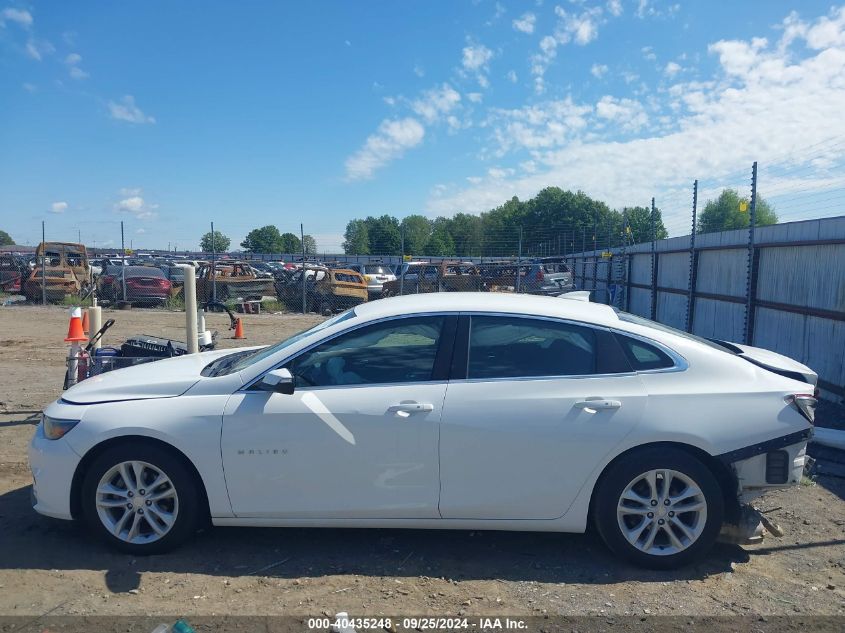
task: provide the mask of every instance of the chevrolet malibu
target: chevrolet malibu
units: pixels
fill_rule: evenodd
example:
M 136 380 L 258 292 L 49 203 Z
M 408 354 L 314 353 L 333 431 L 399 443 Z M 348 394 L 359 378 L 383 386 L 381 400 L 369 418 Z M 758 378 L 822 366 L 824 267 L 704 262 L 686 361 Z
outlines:
M 46 408 L 30 447 L 35 511 L 49 516 L 83 521 L 92 534 L 133 555 L 165 551 L 189 537 L 200 525 L 480 529 L 584 532 L 592 523 L 613 552 L 636 563 L 657 568 L 675 567 L 701 557 L 720 535 L 738 542 L 756 535 L 757 518 L 747 504 L 765 491 L 799 483 L 813 421 L 815 373 L 797 362 L 763 349 L 702 339 L 606 306 L 577 300 L 492 293 L 441 293 L 400 297 L 363 304 L 275 345 L 178 357 L 96 376 L 73 387 Z

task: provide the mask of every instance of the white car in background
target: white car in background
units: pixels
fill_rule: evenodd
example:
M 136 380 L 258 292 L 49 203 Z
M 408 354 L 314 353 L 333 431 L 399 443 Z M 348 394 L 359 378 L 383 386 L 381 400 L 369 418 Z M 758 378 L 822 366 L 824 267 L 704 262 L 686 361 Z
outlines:
M 131 554 L 158 553 L 178 544 L 205 522 L 228 526 L 435 528 L 584 532 L 592 521 L 611 550 L 638 564 L 667 569 L 701 557 L 726 525 L 735 524 L 734 533 L 749 537 L 746 504 L 767 490 L 800 483 L 812 427 L 816 374 L 799 363 L 770 352 L 709 342 L 603 305 L 555 298 L 493 293 L 438 293 L 394 298 L 363 304 L 273 346 L 177 357 L 93 377 L 72 388 L 47 407 L 30 446 L 35 510 L 51 517 L 83 520 L 93 533 Z

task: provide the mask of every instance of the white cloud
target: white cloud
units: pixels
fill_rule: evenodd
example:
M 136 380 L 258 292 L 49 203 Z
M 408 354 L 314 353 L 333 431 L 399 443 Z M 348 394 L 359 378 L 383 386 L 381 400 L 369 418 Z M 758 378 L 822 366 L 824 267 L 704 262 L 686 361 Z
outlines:
M 518 81 L 518 77 L 516 72 L 514 70 L 510 70 L 506 75 L 506 77 L 511 83 L 515 83 Z
M 549 184 L 560 184 L 574 190 L 580 189 L 616 208 L 656 196 L 659 202 L 680 191 L 685 202 L 692 178 L 699 177 L 719 184 L 726 174 L 745 173 L 753 160 L 810 170 L 805 178 L 782 177 L 777 169 L 765 173 L 768 194 L 830 189 L 833 172 L 818 173 L 833 162 L 840 167 L 845 159 L 845 147 L 829 140 L 845 136 L 845 31 L 845 10 L 835 9 L 821 19 L 803 22 L 794 13 L 784 21 L 781 41 L 772 44 L 762 37 L 716 42 L 708 48 L 720 65 L 710 78 L 671 85 L 661 98 L 642 102 L 609 94 L 593 104 L 566 99 L 541 103 L 514 110 L 495 112 L 486 123 L 497 166 L 517 165 L 530 158 L 536 171 L 521 170 L 510 176 L 494 178 L 489 173 L 477 184 L 462 180 L 460 186 L 449 186 L 430 197 L 426 209 L 433 214 L 450 214 L 456 211 L 478 212 L 490 209 L 515 195 L 527 199 Z M 803 148 L 815 147 L 827 142 L 823 165 L 812 163 L 818 156 Z M 620 138 L 618 131 L 628 126 L 627 135 Z M 667 225 L 673 219 L 667 211 Z
M 468 100 L 473 103 L 480 103 L 483 99 L 483 94 L 478 92 L 474 92 L 472 93 L 468 93 L 467 96 Z
M 533 33 L 536 21 L 536 15 L 529 12 L 522 15 L 520 18 L 513 20 L 512 25 L 515 30 L 528 34 Z
M 462 51 L 462 65 L 465 70 L 475 75 L 476 79 L 481 87 L 485 88 L 489 85 L 489 81 L 487 77 L 489 70 L 489 62 L 493 58 L 494 54 L 492 50 L 483 45 L 469 43 Z
M 22 84 L 23 89 L 28 92 L 32 93 L 36 91 L 38 87 L 34 84 L 27 82 L 26 82 Z
M 65 64 L 70 65 L 75 65 L 81 62 L 82 58 L 78 53 L 70 53 L 65 59 Z
M 615 17 L 619 17 L 623 11 L 621 0 L 608 0 L 607 5 L 608 12 Z
M 74 79 L 84 79 L 90 75 L 77 65 L 82 61 L 82 57 L 77 53 L 71 53 L 65 58 L 64 62 L 68 67 L 69 76 Z
M 601 119 L 615 123 L 623 130 L 628 131 L 635 131 L 645 126 L 648 122 L 648 117 L 642 104 L 635 100 L 626 98 L 617 98 L 607 95 L 602 97 L 596 105 L 596 115 Z
M 654 61 L 658 58 L 657 57 L 652 46 L 645 46 L 640 49 L 645 60 Z
M 663 71 L 666 76 L 670 78 L 673 78 L 684 69 L 677 63 L 673 61 L 667 63 Z
M 114 206 L 115 210 L 120 213 L 127 213 L 132 215 L 139 220 L 148 220 L 155 219 L 158 215 L 156 211 L 158 204 L 150 204 L 143 198 L 141 189 L 137 188 L 124 188 L 119 191 L 121 196 L 129 196 L 118 201 Z
M 146 229 L 142 228 L 138 228 L 135 232 L 137 234 L 144 234 L 146 233 Z
M 450 112 L 460 103 L 461 97 L 459 93 L 447 83 L 442 84 L 444 85 L 423 92 L 421 97 L 411 102 L 411 109 L 428 123 L 434 122 L 441 116 Z
M 564 44 L 572 41 L 580 45 L 585 45 L 597 38 L 599 22 L 603 10 L 599 7 L 593 7 L 584 11 L 580 14 L 568 13 L 559 6 L 555 8 L 555 12 L 561 19 L 556 36 L 559 43 Z
M 50 212 L 56 214 L 61 214 L 65 212 L 68 208 L 68 203 L 63 201 L 53 202 L 50 206 Z
M 425 70 L 421 65 L 417 64 L 413 67 L 413 71 L 416 76 L 421 78 L 425 76 Z
M 119 102 L 109 101 L 108 106 L 111 118 L 135 124 L 155 123 L 155 118 L 147 115 L 135 104 L 135 98 L 131 95 L 125 95 Z
M 357 180 L 373 178 L 375 171 L 403 155 L 405 151 L 416 146 L 422 142 L 425 132 L 423 125 L 416 119 L 409 117 L 402 119 L 382 121 L 376 133 L 368 137 L 361 149 L 347 159 L 346 164 L 346 176 L 348 180 Z
M 80 68 L 75 66 L 74 66 L 69 69 L 69 76 L 74 79 L 84 79 L 89 77 L 88 73 Z
M 30 38 L 25 45 L 26 54 L 31 58 L 37 61 L 41 61 L 43 57 L 52 54 L 55 50 L 55 48 L 49 41 Z
M 26 10 L 8 7 L 0 11 L 0 26 L 4 26 L 9 22 L 13 22 L 25 28 L 32 26 L 33 18 L 30 12 Z
M 607 65 L 599 64 L 593 64 L 590 70 L 591 74 L 597 78 L 601 78 L 607 73 L 609 69 Z

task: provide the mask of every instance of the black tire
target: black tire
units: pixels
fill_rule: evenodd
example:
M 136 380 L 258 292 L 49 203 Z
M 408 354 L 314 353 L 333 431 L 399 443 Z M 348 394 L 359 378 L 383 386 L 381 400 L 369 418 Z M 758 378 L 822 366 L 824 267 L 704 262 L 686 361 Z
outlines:
M 682 450 L 669 447 L 651 447 L 633 451 L 612 464 L 602 477 L 594 495 L 593 519 L 600 535 L 611 551 L 639 566 L 657 569 L 672 569 L 689 564 L 701 558 L 714 544 L 722 526 L 724 511 L 724 503 L 721 489 L 711 470 L 697 458 Z M 659 469 L 673 470 L 691 479 L 700 489 L 706 504 L 706 518 L 703 529 L 696 540 L 677 553 L 663 554 L 650 554 L 634 546 L 623 534 L 617 512 L 621 497 L 627 486 L 639 476 L 650 471 Z M 656 536 L 665 542 L 669 536 L 665 532 Z M 662 527 L 649 529 L 667 530 Z M 680 533 L 674 530 L 676 536 Z
M 85 522 L 98 538 L 114 548 L 135 555 L 146 555 L 166 552 L 181 544 L 196 531 L 202 511 L 201 501 L 202 497 L 195 478 L 182 458 L 171 451 L 156 445 L 140 443 L 115 445 L 93 460 L 85 474 L 81 488 L 81 506 Z M 147 543 L 130 543 L 115 536 L 106 527 L 98 514 L 97 505 L 97 487 L 102 477 L 115 466 L 126 461 L 140 461 L 154 466 L 169 478 L 178 496 L 178 512 L 171 528 L 160 539 Z

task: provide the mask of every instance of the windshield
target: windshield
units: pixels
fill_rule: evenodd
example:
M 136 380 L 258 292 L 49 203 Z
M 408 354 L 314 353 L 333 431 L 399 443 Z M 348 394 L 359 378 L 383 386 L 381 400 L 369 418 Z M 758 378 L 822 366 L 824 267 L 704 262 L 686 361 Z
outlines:
M 388 270 L 384 266 L 380 265 L 367 265 L 364 267 L 367 274 L 382 274 L 380 275 L 390 274 Z
M 311 328 L 294 335 L 273 345 L 255 350 L 250 350 L 234 353 L 213 361 L 202 370 L 201 375 L 208 377 L 222 376 L 241 371 L 254 364 L 297 342 L 310 335 L 356 316 L 354 309 L 350 309 Z
M 708 346 L 718 350 L 735 354 L 734 350 L 730 347 L 719 343 L 663 324 L 637 315 L 614 309 L 620 320 L 626 322 L 648 327 L 653 329 L 685 338 Z

